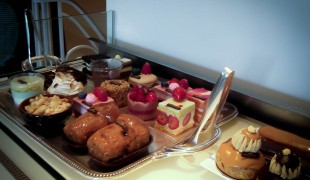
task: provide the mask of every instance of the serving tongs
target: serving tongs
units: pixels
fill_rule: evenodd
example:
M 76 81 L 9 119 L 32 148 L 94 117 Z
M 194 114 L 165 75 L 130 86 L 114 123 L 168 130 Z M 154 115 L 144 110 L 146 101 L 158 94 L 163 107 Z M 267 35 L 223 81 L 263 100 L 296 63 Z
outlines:
M 172 147 L 164 148 L 160 151 L 154 154 L 153 155 L 152 159 L 156 159 L 155 160 L 167 157 L 181 155 L 186 155 L 190 154 L 206 149 L 211 146 L 219 139 L 221 134 L 221 130 L 216 126 L 216 121 L 220 114 L 226 101 L 231 85 L 234 74 L 234 71 L 233 71 L 227 67 L 225 67 L 219 78 L 216 83 L 210 95 L 209 100 L 204 110 L 201 122 L 192 135 L 183 142 Z

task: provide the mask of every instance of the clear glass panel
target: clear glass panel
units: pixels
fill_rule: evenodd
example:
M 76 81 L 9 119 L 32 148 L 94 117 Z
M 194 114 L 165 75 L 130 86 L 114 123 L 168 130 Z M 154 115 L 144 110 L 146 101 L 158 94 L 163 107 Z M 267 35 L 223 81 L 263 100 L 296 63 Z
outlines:
M 59 58 L 62 61 L 68 61 L 78 59 L 82 56 L 94 54 L 98 54 L 101 43 L 113 44 L 113 11 L 106 11 L 108 12 L 103 12 L 70 16 L 64 16 L 60 18 L 43 19 L 34 21 L 34 24 L 31 20 L 31 16 L 27 16 L 30 21 L 28 24 L 30 35 L 30 41 L 31 57 L 36 57 L 44 55 L 47 55 Z M 17 71 L 22 71 L 21 64 L 24 60 L 28 59 L 28 49 L 26 31 L 26 22 L 15 21 L 13 12 L 12 17 L 8 15 L 0 17 L 0 32 L 1 36 L 0 41 L 1 48 L 0 53 L 0 70 L 1 78 Z M 34 65 L 36 68 L 47 65 L 39 62 Z M 38 30 L 36 34 L 35 28 Z

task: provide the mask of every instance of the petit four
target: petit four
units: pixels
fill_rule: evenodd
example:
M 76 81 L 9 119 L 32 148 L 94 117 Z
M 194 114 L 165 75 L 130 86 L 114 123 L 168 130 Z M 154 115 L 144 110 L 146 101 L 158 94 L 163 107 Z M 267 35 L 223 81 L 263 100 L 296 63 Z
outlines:
M 141 71 L 141 73 L 138 68 L 133 68 L 132 73 L 129 78 L 128 81 L 131 85 L 137 84 L 138 85 L 142 85 L 147 87 L 151 87 L 157 83 L 157 76 L 151 73 L 151 67 L 149 63 L 145 63 L 142 68 Z
M 114 101 L 111 97 L 110 98 L 102 87 L 97 87 L 92 91 L 94 92 L 90 93 L 87 94 L 83 92 L 80 92 L 77 97 L 73 98 L 73 103 L 74 115 L 77 117 L 86 112 L 87 110 L 88 109 L 96 105 L 101 104 L 114 102 Z
M 187 79 L 183 79 L 179 80 L 175 78 L 172 78 L 172 79 L 168 81 L 164 81 L 160 83 L 160 84 L 153 87 L 153 90 L 157 95 L 160 101 L 162 101 L 172 97 L 172 92 L 175 88 L 180 87 L 184 88 L 187 91 L 191 90 L 193 88 L 189 87 L 189 85 Z
M 202 116 L 208 102 L 209 97 L 211 93 L 212 92 L 203 88 L 194 88 L 196 89 L 192 89 L 187 92 L 187 99 L 191 101 L 195 102 L 195 115 L 194 117 L 195 123 L 200 123 Z
M 127 81 L 123 80 L 105 80 L 101 85 L 101 86 L 105 91 L 108 95 L 110 97 L 114 100 L 115 104 L 119 107 L 123 107 L 127 105 L 127 95 L 130 91 L 131 90 L 130 85 Z
M 156 116 L 158 102 L 158 98 L 156 94 L 150 89 L 146 87 L 135 85 L 134 85 L 131 91 L 128 95 L 128 104 L 127 108 L 129 113 L 138 117 L 142 119 L 143 120 L 153 120 Z
M 224 173 L 229 176 L 236 179 L 255 179 L 257 176 L 259 171 L 264 167 L 265 163 L 265 158 L 263 154 L 259 151 L 261 146 L 261 138 L 256 129 L 253 125 L 248 127 L 240 130 L 234 134 L 232 138 L 221 144 L 221 145 L 216 155 L 216 164 L 219 169 Z
M 189 129 L 193 127 L 194 122 L 193 118 L 195 110 L 195 103 L 186 99 L 185 100 L 186 92 L 183 88 L 179 87 L 177 87 L 173 92 L 173 97 L 159 103 L 157 109 L 157 114 L 156 121 L 154 127 L 155 128 L 167 133 L 175 136 L 179 135 Z

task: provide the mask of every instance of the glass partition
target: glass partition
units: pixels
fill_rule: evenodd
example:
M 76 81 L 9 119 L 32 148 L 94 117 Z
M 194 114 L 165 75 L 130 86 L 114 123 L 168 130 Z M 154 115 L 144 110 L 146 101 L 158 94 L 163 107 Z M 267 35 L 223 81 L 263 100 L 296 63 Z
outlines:
M 0 29 L 1 37 L 0 41 L 1 45 L 0 56 L 0 73 L 2 78 L 23 70 L 21 65 L 25 60 L 27 61 L 30 52 L 31 59 L 36 60 L 39 58 L 55 57 L 61 61 L 69 61 L 81 58 L 83 56 L 94 54 L 98 54 L 101 43 L 113 44 L 113 11 L 106 11 L 108 12 L 103 12 L 87 14 L 82 14 L 71 16 L 65 16 L 58 18 L 43 19 L 31 21 L 32 16 L 28 14 L 23 17 L 29 21 L 17 21 L 12 12 L 12 15 L 1 16 L 0 25 Z M 34 63 L 34 68 L 40 68 L 46 64 L 38 61 L 37 63 Z M 27 27 L 29 30 L 29 43 L 27 43 Z M 27 51 L 29 47 L 31 51 Z

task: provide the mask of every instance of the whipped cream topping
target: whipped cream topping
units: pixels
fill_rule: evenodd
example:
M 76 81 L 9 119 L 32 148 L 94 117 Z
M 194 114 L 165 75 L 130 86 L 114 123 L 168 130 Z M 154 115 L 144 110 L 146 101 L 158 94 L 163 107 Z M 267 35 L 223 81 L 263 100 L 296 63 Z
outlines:
M 287 179 L 293 179 L 299 177 L 299 176 L 301 172 L 301 165 L 300 160 L 297 167 L 292 169 L 293 168 L 288 167 L 288 164 L 285 164 L 288 162 L 285 162 L 282 164 L 279 162 L 277 160 L 278 157 L 276 153 L 271 160 L 270 164 L 269 169 L 270 172 L 278 175 L 282 177 L 280 178 Z M 289 149 L 284 149 L 282 152 L 283 158 L 287 161 L 289 157 L 288 157 L 291 153 Z M 281 162 L 283 162 L 282 160 Z
M 232 140 L 232 144 L 235 149 L 240 152 L 250 152 L 254 153 L 258 152 L 261 146 L 261 141 L 260 139 L 256 140 L 254 139 L 250 139 L 243 133 L 243 129 L 241 129 L 233 135 Z M 257 132 L 256 128 L 254 126 L 250 126 L 245 130 L 252 134 L 256 134 Z
M 52 94 L 56 94 L 71 95 L 77 94 L 83 90 L 83 84 L 80 82 L 76 81 L 74 77 L 69 73 L 67 73 L 57 72 L 54 79 L 53 78 L 53 82 L 47 91 Z

